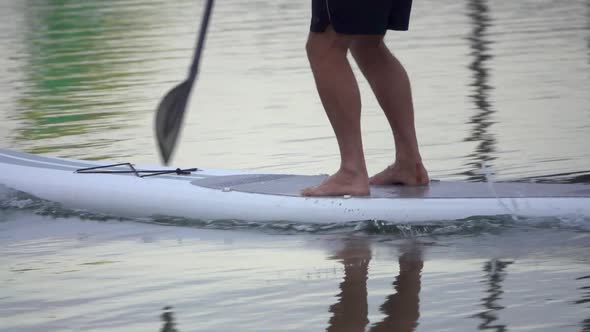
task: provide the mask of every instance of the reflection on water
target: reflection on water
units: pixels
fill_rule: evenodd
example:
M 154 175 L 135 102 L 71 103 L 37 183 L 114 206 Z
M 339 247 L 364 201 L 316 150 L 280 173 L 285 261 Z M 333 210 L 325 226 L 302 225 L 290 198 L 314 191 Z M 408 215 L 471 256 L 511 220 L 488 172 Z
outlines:
M 513 261 L 503 261 L 494 259 L 485 263 L 483 271 L 487 273 L 487 277 L 485 281 L 488 287 L 486 290 L 487 296 L 482 299 L 483 305 L 486 309 L 475 316 L 480 318 L 484 321 L 477 327 L 481 330 L 491 330 L 499 332 L 507 331 L 507 326 L 504 324 L 497 324 L 498 316 L 499 312 L 504 309 L 504 306 L 497 304 L 504 292 L 502 288 L 502 283 L 506 276 L 505 270 L 508 265 L 513 264 Z
M 331 258 L 341 262 L 344 267 L 344 278 L 340 285 L 339 301 L 330 307 L 331 316 L 327 331 L 342 331 L 359 332 L 364 331 L 369 322 L 368 317 L 367 290 L 368 268 L 371 258 L 371 250 L 369 244 L 366 240 L 347 240 L 343 249 Z M 393 286 L 395 292 L 387 297 L 384 303 L 380 306 L 380 310 L 385 316 L 381 321 L 372 325 L 369 331 L 382 332 L 388 331 L 403 332 L 414 331 L 418 324 L 419 310 L 420 275 L 423 265 L 421 244 L 413 242 L 403 249 L 399 259 L 399 275 L 394 279 Z
M 368 267 L 371 257 L 371 252 L 368 243 L 361 240 L 356 241 L 350 240 L 345 242 L 345 247 L 332 258 L 338 260 L 342 263 L 344 270 L 343 280 L 340 284 L 340 294 L 338 294 L 339 302 L 329 307 L 332 314 L 327 331 L 364 331 L 366 326 L 369 322 L 368 318 L 367 289 L 366 284 L 368 276 Z
M 576 304 L 583 304 L 590 303 L 590 274 L 586 276 L 580 277 L 575 280 L 588 280 L 589 284 L 588 286 L 579 287 L 582 292 L 582 297 L 581 299 L 576 301 Z
M 574 184 L 579 183 L 590 183 L 590 171 L 579 171 L 577 172 L 572 172 L 560 173 L 543 176 L 537 176 L 533 177 L 523 178 L 524 181 L 533 181 L 541 183 L 570 183 Z
M 368 269 L 371 258 L 370 240 L 364 239 L 343 239 L 344 247 L 329 259 L 340 261 L 344 269 L 343 281 L 339 285 L 340 292 L 337 296 L 338 302 L 329 307 L 330 317 L 326 331 L 341 332 L 363 332 L 369 323 L 368 314 L 368 293 L 367 289 Z M 377 332 L 412 332 L 418 326 L 419 312 L 419 300 L 421 271 L 423 267 L 422 249 L 421 244 L 413 241 L 403 246 L 398 259 L 399 265 L 399 273 L 392 282 L 394 293 L 386 297 L 385 302 L 380 306 L 380 310 L 385 316 L 381 321 L 371 325 L 369 331 Z M 178 332 L 172 307 L 168 306 L 163 308 L 163 312 L 160 317 L 163 322 L 160 332 Z
M 508 228 L 498 236 L 466 235 L 427 237 L 428 251 L 419 246 L 406 245 L 403 238 L 360 234 L 317 235 L 279 235 L 245 231 L 211 230 L 153 225 L 131 222 L 99 222 L 74 218 L 34 218 L 28 215 L 0 222 L 0 281 L 2 285 L 0 331 L 60 331 L 66 328 L 77 331 L 297 331 L 475 331 L 479 328 L 488 331 L 580 332 L 587 321 L 588 254 L 588 234 L 551 228 L 539 230 Z M 518 265 L 510 264 L 514 259 L 489 260 L 498 257 L 518 257 Z
M 161 320 L 164 322 L 162 327 L 160 331 L 163 332 L 179 332 L 176 328 L 176 322 L 175 324 L 174 314 L 172 310 L 173 308 L 169 306 L 163 308 L 164 312 L 161 315 Z
M 368 271 L 371 255 L 370 241 L 366 239 L 345 239 L 343 248 L 330 258 L 341 262 L 344 268 L 344 275 L 340 287 L 340 292 L 337 296 L 338 302 L 330 306 L 329 310 L 331 314 L 326 331 L 341 332 L 364 332 L 369 322 L 367 301 L 368 297 L 367 288 Z M 398 260 L 399 264 L 399 272 L 392 284 L 395 292 L 387 297 L 385 301 L 379 308 L 385 316 L 381 321 L 371 325 L 369 331 L 378 332 L 392 331 L 399 332 L 413 332 L 418 325 L 419 312 L 420 275 L 424 263 L 422 257 L 422 246 L 416 242 L 411 242 L 403 247 Z M 177 332 L 172 306 L 163 307 L 164 312 L 160 316 L 163 322 L 160 332 Z
M 17 141 L 48 140 L 71 136 L 68 141 L 52 145 L 29 149 L 40 153 L 74 148 L 80 144 L 74 137 L 88 134 L 100 130 L 117 130 L 122 122 L 117 125 L 108 119 L 126 114 L 121 106 L 124 100 L 113 101 L 108 95 L 117 83 L 112 75 L 111 63 L 121 56 L 116 51 L 108 49 L 108 40 L 105 35 L 109 27 L 111 18 L 97 10 L 98 3 L 87 2 L 81 5 L 65 4 L 61 1 L 45 1 L 43 5 L 25 7 L 28 27 L 25 37 L 28 53 L 24 70 L 26 83 L 22 96 L 19 100 L 18 116 L 25 119 L 24 126 L 18 129 Z M 105 139 L 100 144 L 113 144 L 117 139 Z
M 138 118 L 137 112 L 146 110 L 146 105 L 133 89 L 129 88 L 131 84 L 142 84 L 146 70 L 141 68 L 144 55 L 132 49 L 142 41 L 138 32 L 150 27 L 148 18 L 157 10 L 157 3 L 153 3 L 154 7 L 132 6 L 127 2 L 108 1 L 104 2 L 74 2 L 53 0 L 29 1 L 23 6 L 18 6 L 19 14 L 25 17 L 22 36 L 25 47 L 20 68 L 24 81 L 20 90 L 16 109 L 7 110 L 9 118 L 21 123 L 13 137 L 15 145 L 34 153 L 68 152 L 62 155 L 76 156 L 76 151 L 94 149 L 93 154 L 86 155 L 86 159 L 102 159 L 122 155 L 111 148 L 126 138 L 112 133 L 134 125 Z M 147 111 L 154 107 L 150 98 Z
M 371 258 L 370 240 L 362 239 L 345 239 L 343 248 L 330 258 L 342 263 L 344 270 L 343 281 L 339 284 L 340 292 L 337 296 L 338 302 L 330 306 L 329 310 L 331 314 L 326 331 L 341 332 L 363 332 L 369 323 L 368 314 L 368 294 L 367 289 L 368 269 Z M 378 332 L 413 332 L 418 325 L 419 311 L 420 275 L 423 267 L 422 250 L 421 244 L 412 241 L 403 247 L 398 259 L 399 265 L 399 272 L 392 284 L 395 292 L 387 297 L 384 303 L 380 306 L 380 310 L 385 316 L 381 321 L 371 325 L 369 331 Z M 163 323 L 161 332 L 177 332 L 172 306 L 166 306 L 161 316 Z
M 473 93 L 469 96 L 473 101 L 475 114 L 470 118 L 469 123 L 473 126 L 466 141 L 471 142 L 476 142 L 475 152 L 467 156 L 468 162 L 469 170 L 464 173 L 470 181 L 485 181 L 486 177 L 481 171 L 482 166 L 492 166 L 490 162 L 496 158 L 491 155 L 495 152 L 496 141 L 490 130 L 490 128 L 494 122 L 491 119 L 495 111 L 490 101 L 489 93 L 494 89 L 490 84 L 490 76 L 488 63 L 493 57 L 489 51 L 490 46 L 492 43 L 487 37 L 487 30 L 492 24 L 492 20 L 489 14 L 489 7 L 486 0 L 469 0 L 467 5 L 468 11 L 468 16 L 473 26 L 471 34 L 468 39 L 471 51 L 470 55 L 473 59 L 468 67 L 473 72 L 472 76 L 474 80 L 471 85 L 474 89 Z
M 579 288 L 581 292 L 582 296 L 582 298 L 574 302 L 577 304 L 582 305 L 583 305 L 588 307 L 590 303 L 590 275 L 588 275 L 581 277 L 575 279 L 578 281 L 587 281 L 587 285 Z M 590 316 L 589 318 L 582 321 L 580 325 L 582 326 L 582 332 L 590 332 Z

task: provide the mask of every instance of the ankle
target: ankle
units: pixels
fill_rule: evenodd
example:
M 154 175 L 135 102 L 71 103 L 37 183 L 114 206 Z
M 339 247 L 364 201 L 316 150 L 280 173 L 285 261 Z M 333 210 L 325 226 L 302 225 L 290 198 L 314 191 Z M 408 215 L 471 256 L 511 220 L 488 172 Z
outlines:
M 359 166 L 357 165 L 353 166 L 345 165 L 341 165 L 340 169 L 337 171 L 341 174 L 350 177 L 368 177 L 368 173 L 366 167 Z
M 412 155 L 396 154 L 395 163 L 401 166 L 405 166 L 422 165 L 422 160 L 420 155 Z

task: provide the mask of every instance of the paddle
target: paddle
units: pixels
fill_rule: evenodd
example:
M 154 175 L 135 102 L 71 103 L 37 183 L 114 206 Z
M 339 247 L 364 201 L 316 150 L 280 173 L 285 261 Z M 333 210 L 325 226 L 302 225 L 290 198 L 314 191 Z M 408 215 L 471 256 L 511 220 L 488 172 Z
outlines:
M 179 133 L 181 129 L 186 105 L 198 72 L 198 68 L 207 30 L 209 20 L 213 5 L 214 0 L 207 0 L 205 9 L 202 20 L 192 64 L 187 79 L 169 91 L 159 104 L 156 115 L 155 122 L 155 129 L 160 153 L 165 165 L 167 165 L 174 150 Z

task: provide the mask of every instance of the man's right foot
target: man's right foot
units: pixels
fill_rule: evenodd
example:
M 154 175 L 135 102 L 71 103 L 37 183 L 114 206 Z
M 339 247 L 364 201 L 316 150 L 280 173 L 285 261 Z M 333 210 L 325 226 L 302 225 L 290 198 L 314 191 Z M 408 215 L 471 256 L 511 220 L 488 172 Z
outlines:
M 386 169 L 370 178 L 370 185 L 399 185 L 418 186 L 427 185 L 430 180 L 427 171 L 421 162 L 414 162 L 410 163 L 397 161 L 392 165 L 388 166 Z

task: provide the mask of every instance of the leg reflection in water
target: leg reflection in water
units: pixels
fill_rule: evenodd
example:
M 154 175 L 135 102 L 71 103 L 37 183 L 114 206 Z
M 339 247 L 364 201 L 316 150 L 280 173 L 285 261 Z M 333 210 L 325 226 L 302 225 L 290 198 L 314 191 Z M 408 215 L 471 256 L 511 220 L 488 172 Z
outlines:
M 368 321 L 367 289 L 366 284 L 368 273 L 368 265 L 371 258 L 371 253 L 369 245 L 365 240 L 347 240 L 344 247 L 332 259 L 340 260 L 344 266 L 344 279 L 340 285 L 341 291 L 339 295 L 340 301 L 330 307 L 330 311 L 332 314 L 327 331 L 341 332 L 351 332 L 364 331 Z
M 366 284 L 368 276 L 368 267 L 371 257 L 370 244 L 364 240 L 347 240 L 343 250 L 339 251 L 333 258 L 342 262 L 344 266 L 344 279 L 340 285 L 339 301 L 330 307 L 331 317 L 327 331 L 336 331 L 359 332 L 364 331 L 369 322 L 368 317 L 367 290 Z M 386 316 L 382 321 L 374 324 L 369 331 L 410 332 L 416 328 L 419 315 L 419 307 L 420 275 L 423 267 L 422 250 L 420 244 L 412 243 L 403 249 L 399 259 L 400 272 L 393 283 L 395 293 L 387 297 L 386 301 L 381 305 L 380 309 Z
M 414 331 L 418 324 L 419 312 L 419 295 L 421 284 L 420 278 L 423 265 L 422 251 L 420 245 L 416 243 L 412 243 L 409 247 L 404 249 L 399 258 L 399 262 L 400 272 L 393 284 L 396 293 L 388 296 L 386 302 L 379 308 L 386 316 L 382 321 L 374 325 L 370 331 L 381 332 L 381 331 L 398 332 Z

